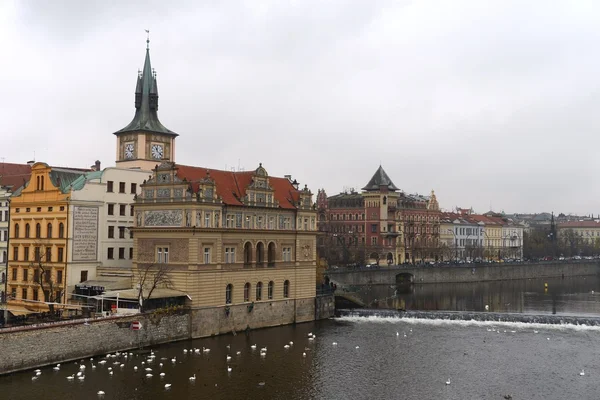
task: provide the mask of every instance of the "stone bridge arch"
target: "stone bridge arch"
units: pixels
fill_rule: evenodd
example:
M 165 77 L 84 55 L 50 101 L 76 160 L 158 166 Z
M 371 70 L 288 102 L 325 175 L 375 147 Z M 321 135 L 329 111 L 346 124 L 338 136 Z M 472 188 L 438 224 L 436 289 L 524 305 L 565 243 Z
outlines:
M 413 283 L 414 283 L 414 276 L 412 273 L 404 272 L 403 273 L 397 274 L 396 277 L 396 284 L 399 285 L 409 285 Z

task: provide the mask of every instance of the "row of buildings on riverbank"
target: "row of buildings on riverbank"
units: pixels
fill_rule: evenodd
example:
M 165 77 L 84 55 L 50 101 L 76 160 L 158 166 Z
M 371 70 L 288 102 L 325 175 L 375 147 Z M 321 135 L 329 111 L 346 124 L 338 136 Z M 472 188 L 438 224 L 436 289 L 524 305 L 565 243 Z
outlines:
M 240 329 L 312 320 L 317 316 L 316 271 L 317 214 L 310 189 L 290 177 L 271 177 L 261 163 L 252 171 L 227 171 L 177 164 L 175 157 L 176 133 L 166 128 L 157 118 L 158 96 L 156 76 L 151 66 L 147 47 L 143 69 L 136 78 L 134 118 L 126 127 L 116 132 L 116 166 L 102 169 L 99 161 L 89 168 L 60 167 L 41 162 L 22 164 L 3 163 L 0 167 L 2 239 L 0 253 L 5 270 L 1 271 L 7 303 L 6 311 L 13 317 L 22 317 L 42 311 L 109 312 L 134 312 L 141 309 L 183 304 L 217 311 L 207 323 L 215 333 Z

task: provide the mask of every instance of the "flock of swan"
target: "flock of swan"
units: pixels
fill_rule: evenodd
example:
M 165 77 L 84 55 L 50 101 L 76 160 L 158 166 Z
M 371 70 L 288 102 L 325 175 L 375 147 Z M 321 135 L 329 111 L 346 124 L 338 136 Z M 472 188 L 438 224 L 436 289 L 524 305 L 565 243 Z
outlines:
M 115 369 L 123 370 L 126 367 L 125 362 L 135 355 L 130 352 L 116 352 L 113 354 L 108 354 L 102 359 L 94 363 L 94 358 L 89 359 L 89 366 L 91 370 L 95 370 L 98 365 L 103 366 L 109 363 L 111 364 L 106 369 L 109 375 L 113 375 Z M 133 371 L 137 373 L 140 367 L 145 374 L 143 376 L 148 379 L 153 377 L 156 370 L 154 366 L 157 357 L 155 351 L 151 350 L 149 355 L 145 356 L 145 360 L 141 362 L 141 367 L 137 365 L 133 366 Z M 77 380 L 84 381 L 86 368 L 85 360 L 81 360 L 74 363 L 78 365 L 79 371 L 66 377 L 67 380 L 72 381 Z M 198 348 L 183 349 L 183 355 L 192 354 L 209 354 L 211 349 L 203 347 Z M 159 371 L 164 367 L 163 361 L 170 361 L 174 366 L 177 362 L 177 357 L 168 358 L 163 356 L 158 364 Z M 233 370 L 230 364 L 234 357 L 227 353 L 225 360 L 227 373 L 230 374 Z M 487 332 L 504 333 L 516 333 L 515 329 L 510 331 L 493 328 L 487 328 Z M 31 379 L 34 381 L 38 379 L 42 373 L 42 369 L 36 369 Z M 309 343 L 314 343 L 317 336 L 310 332 L 307 337 Z M 266 357 L 267 353 L 267 346 L 260 348 L 259 353 L 262 358 Z M 289 350 L 294 346 L 294 342 L 291 341 L 283 346 L 284 350 Z M 408 338 L 407 333 L 396 332 L 396 337 Z M 61 370 L 61 364 L 57 364 L 51 369 L 56 372 Z M 190 383 L 196 382 L 196 373 L 188 378 Z M 249 349 L 254 353 L 258 348 L 257 344 L 252 344 Z M 306 357 L 311 348 L 305 347 L 302 356 Z M 164 389 L 167 390 L 172 387 L 172 383 L 164 383 Z M 161 371 L 158 375 L 161 379 L 165 377 L 166 373 Z M 104 391 L 100 390 L 96 394 L 101 397 L 105 395 Z M 585 376 L 585 372 L 583 368 L 579 373 L 580 376 Z M 331 346 L 338 347 L 338 342 L 334 341 Z M 448 378 L 445 384 L 450 385 L 452 381 Z M 260 382 L 258 386 L 264 386 L 266 382 Z M 235 354 L 239 356 L 242 352 L 238 350 Z M 225 346 L 229 353 L 230 345 Z M 356 345 L 354 349 L 359 350 L 360 346 Z M 534 330 L 535 335 L 540 331 Z M 409 329 L 409 333 L 412 333 L 412 329 Z M 551 340 L 548 336 L 547 340 Z

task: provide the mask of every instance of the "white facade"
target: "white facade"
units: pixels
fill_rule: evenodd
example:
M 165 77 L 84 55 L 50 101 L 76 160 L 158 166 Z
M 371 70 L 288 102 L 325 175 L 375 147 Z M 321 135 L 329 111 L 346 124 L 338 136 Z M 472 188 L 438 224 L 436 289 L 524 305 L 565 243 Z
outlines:
M 9 225 L 9 198 L 11 193 L 6 187 L 0 187 L 0 300 L 5 290 L 6 274 L 6 270 L 8 259 L 8 239 L 9 231 L 8 233 Z
M 518 225 L 510 224 L 502 226 L 502 257 L 504 258 L 521 259 L 523 252 L 523 227 Z
M 481 257 L 480 253 L 484 245 L 484 224 L 482 223 L 472 222 L 462 218 L 460 218 L 453 221 L 453 228 L 455 252 L 455 257 L 460 260 L 470 261 Z
M 133 240 L 130 228 L 134 225 L 134 213 L 132 207 L 135 195 L 140 193 L 140 185 L 151 175 L 151 171 L 135 169 L 107 168 L 102 171 L 98 171 L 87 174 L 84 181 L 74 182 L 69 206 L 69 249 L 67 253 L 70 269 L 68 274 L 67 291 L 72 292 L 76 284 L 96 278 L 98 267 L 107 268 L 114 268 L 115 272 L 130 270 L 133 256 Z

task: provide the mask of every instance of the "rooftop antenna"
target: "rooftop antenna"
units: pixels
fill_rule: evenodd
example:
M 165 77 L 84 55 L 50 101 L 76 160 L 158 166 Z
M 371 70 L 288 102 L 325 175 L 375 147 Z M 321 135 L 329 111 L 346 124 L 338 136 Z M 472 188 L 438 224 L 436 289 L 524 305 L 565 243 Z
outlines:
M 149 48 L 149 30 L 146 29 L 145 31 L 147 34 L 147 39 L 146 41 L 147 45 L 147 51 Z

